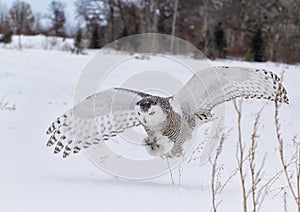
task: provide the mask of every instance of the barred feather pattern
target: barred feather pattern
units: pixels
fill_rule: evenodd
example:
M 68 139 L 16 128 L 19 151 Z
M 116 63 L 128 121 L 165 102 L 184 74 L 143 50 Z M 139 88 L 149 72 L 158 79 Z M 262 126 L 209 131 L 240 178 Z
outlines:
M 50 137 L 47 143 L 48 147 L 54 146 L 54 153 L 57 154 L 62 152 L 64 158 L 68 156 L 72 153 L 76 154 L 83 148 L 87 148 L 91 146 L 100 145 L 104 142 L 132 127 L 139 126 L 140 124 L 134 108 L 138 92 L 134 93 L 129 90 L 115 89 L 111 89 L 94 95 L 88 98 L 74 107 L 73 109 L 68 111 L 53 122 L 46 132 Z
M 287 96 L 287 91 L 283 86 L 279 77 L 270 71 L 263 69 L 256 69 L 237 67 L 214 67 L 197 72 L 177 94 L 173 98 L 181 107 L 181 113 L 189 125 L 189 129 L 194 129 L 214 119 L 211 111 L 216 106 L 226 101 L 232 100 L 238 97 L 243 97 L 247 99 L 253 98 L 258 99 L 266 99 L 266 100 L 283 102 L 288 104 L 289 100 Z M 174 146 L 171 151 L 171 156 L 178 156 L 182 150 L 183 143 L 186 142 L 181 135 L 176 135 L 182 139 L 178 139 L 174 144 Z M 182 126 L 179 130 L 177 127 L 177 132 L 187 137 L 186 130 Z
M 279 77 L 270 71 L 263 69 L 257 69 L 237 67 L 227 67 L 224 66 L 220 67 L 215 67 L 203 70 L 196 73 L 179 92 L 175 95 L 174 99 L 181 105 L 181 110 L 188 114 L 193 115 L 209 114 L 214 107 L 226 101 L 229 101 L 238 97 L 244 97 L 247 99 L 253 98 L 258 99 L 264 99 L 272 101 L 276 101 L 283 102 L 288 104 L 289 102 L 286 89 L 283 86 Z
M 50 127 L 47 132 L 47 134 L 50 134 L 50 138 L 47 143 L 48 147 L 55 145 L 54 149 L 54 153 L 58 155 L 62 150 L 64 158 L 68 156 L 72 153 L 76 154 L 83 148 L 87 148 L 93 145 L 98 145 L 123 132 L 127 129 L 136 126 L 140 125 L 134 111 L 129 112 L 124 114 L 123 112 L 104 115 L 106 116 L 97 117 L 94 119 L 86 119 L 78 118 L 74 117 L 71 111 L 65 114 L 57 119 Z

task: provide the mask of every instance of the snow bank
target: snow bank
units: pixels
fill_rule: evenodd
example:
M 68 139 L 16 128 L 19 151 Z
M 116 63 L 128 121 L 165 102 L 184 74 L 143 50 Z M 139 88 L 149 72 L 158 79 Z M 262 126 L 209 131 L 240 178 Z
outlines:
M 12 41 L 10 44 L 6 44 L 0 43 L 0 48 L 13 49 L 19 49 L 19 41 L 21 41 L 22 50 L 23 49 L 27 49 L 46 50 L 53 50 L 70 51 L 72 47 L 73 48 L 74 44 L 74 40 L 71 38 L 65 38 L 49 36 L 39 35 L 32 36 L 22 35 L 21 36 L 13 35 Z

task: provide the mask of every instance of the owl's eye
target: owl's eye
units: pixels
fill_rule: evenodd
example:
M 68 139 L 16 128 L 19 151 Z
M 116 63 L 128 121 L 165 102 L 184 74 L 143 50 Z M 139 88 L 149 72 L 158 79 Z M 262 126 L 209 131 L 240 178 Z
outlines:
M 141 115 L 139 111 L 138 114 L 139 115 Z
M 149 115 L 154 115 L 155 114 L 154 110 L 153 112 L 150 112 Z

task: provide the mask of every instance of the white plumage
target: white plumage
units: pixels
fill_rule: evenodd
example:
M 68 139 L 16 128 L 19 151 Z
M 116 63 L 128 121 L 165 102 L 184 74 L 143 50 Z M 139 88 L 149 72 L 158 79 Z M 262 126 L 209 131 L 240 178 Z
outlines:
M 217 105 L 235 98 L 239 97 L 263 99 L 288 103 L 287 93 L 285 89 L 282 85 L 279 77 L 275 74 L 266 70 L 235 67 L 213 67 L 196 73 L 178 93 L 174 96 L 166 98 L 152 95 L 146 93 L 120 88 L 114 88 L 100 92 L 89 97 L 61 116 L 50 126 L 47 132 L 50 136 L 47 146 L 54 146 L 54 153 L 58 153 L 63 152 L 63 157 L 67 157 L 72 153 L 77 153 L 83 148 L 87 148 L 93 145 L 98 145 L 123 132 L 129 128 L 141 125 L 144 127 L 148 136 L 143 140 L 150 155 L 159 156 L 163 155 L 171 157 L 182 155 L 182 145 L 191 138 L 193 131 L 206 122 L 212 120 L 211 110 Z M 180 111 L 175 111 L 172 107 L 170 101 L 174 101 L 180 106 Z

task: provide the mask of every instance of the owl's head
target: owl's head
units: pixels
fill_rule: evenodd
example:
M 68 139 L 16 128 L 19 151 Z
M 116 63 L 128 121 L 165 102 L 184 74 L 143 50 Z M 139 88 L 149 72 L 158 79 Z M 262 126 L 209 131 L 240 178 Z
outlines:
M 159 125 L 166 120 L 169 111 L 172 109 L 169 102 L 166 98 L 160 97 L 156 97 L 152 96 L 150 97 L 144 98 L 136 103 L 136 107 L 135 108 L 137 115 L 138 118 L 143 125 L 148 126 L 155 126 Z

